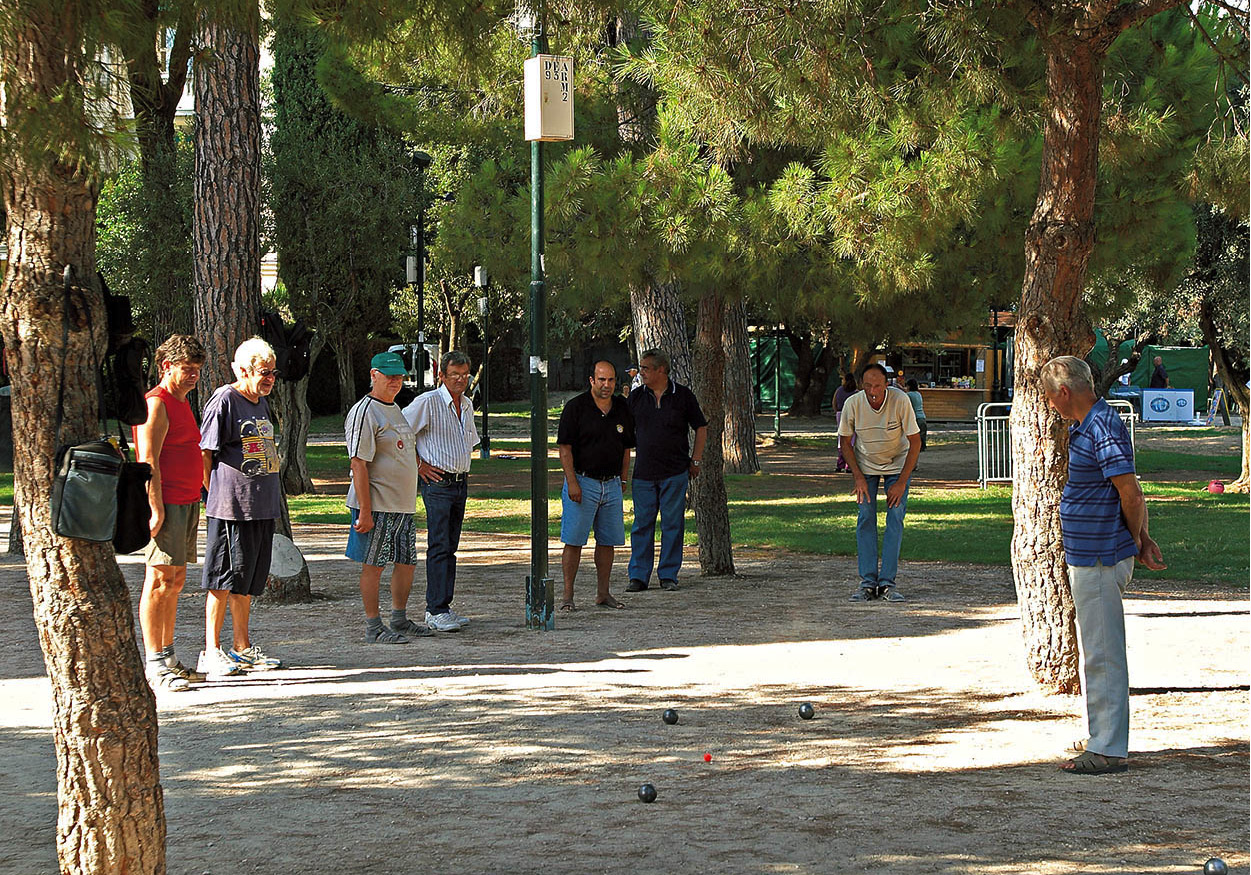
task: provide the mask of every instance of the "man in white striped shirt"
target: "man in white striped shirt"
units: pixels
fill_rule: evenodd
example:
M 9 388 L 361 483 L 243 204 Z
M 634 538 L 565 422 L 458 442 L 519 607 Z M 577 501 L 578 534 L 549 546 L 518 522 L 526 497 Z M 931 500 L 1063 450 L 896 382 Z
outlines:
M 467 481 L 473 449 L 479 442 L 471 401 L 464 395 L 469 379 L 471 363 L 467 354 L 453 350 L 445 354 L 440 361 L 440 387 L 418 397 L 404 409 L 403 414 L 413 429 L 418 461 L 418 482 L 426 514 L 428 543 L 426 560 L 427 600 L 426 626 L 439 632 L 457 631 L 470 621 L 452 610 L 456 570 L 456 556 L 466 507 Z

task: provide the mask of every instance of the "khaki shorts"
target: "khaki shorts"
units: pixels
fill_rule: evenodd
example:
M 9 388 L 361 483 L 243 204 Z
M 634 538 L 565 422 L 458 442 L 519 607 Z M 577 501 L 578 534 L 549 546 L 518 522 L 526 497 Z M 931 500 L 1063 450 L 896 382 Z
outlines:
M 188 505 L 164 504 L 165 519 L 155 539 L 149 541 L 144 553 L 145 563 L 151 565 L 184 566 L 197 561 L 197 538 L 201 504 L 197 501 Z

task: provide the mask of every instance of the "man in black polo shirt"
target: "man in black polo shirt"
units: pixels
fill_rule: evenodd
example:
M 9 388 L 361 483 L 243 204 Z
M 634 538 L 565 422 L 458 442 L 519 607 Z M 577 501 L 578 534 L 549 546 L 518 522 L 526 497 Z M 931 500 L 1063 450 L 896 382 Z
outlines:
M 622 485 L 628 478 L 632 448 L 635 444 L 634 422 L 625 398 L 615 394 L 617 380 L 615 367 L 607 361 L 597 361 L 593 368 L 589 391 L 576 396 L 565 405 L 560 418 L 557 442 L 565 480 L 562 492 L 562 565 L 564 589 L 561 611 L 575 611 L 573 588 L 583 548 L 593 528 L 596 542 L 594 560 L 597 576 L 596 605 L 620 609 L 626 606 L 609 593 L 609 583 L 615 546 L 625 544 Z
M 649 349 L 640 356 L 640 370 L 644 383 L 631 392 L 627 403 L 635 419 L 637 454 L 632 491 L 635 517 L 631 537 L 628 592 L 647 590 L 653 569 L 655 548 L 654 537 L 657 512 L 661 519 L 661 551 L 656 569 L 662 590 L 676 590 L 682 560 L 685 514 L 685 500 L 689 479 L 698 476 L 707 434 L 707 423 L 693 392 L 669 378 L 669 357 L 659 349 Z M 694 450 L 689 452 L 688 429 L 695 430 Z

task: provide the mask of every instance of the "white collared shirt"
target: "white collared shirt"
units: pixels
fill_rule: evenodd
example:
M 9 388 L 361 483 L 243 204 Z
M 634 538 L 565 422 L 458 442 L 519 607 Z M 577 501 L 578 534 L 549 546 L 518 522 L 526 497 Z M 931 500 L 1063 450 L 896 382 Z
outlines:
M 474 420 L 474 412 L 468 396 L 462 395 L 460 401 L 460 417 L 456 414 L 450 393 L 444 385 L 420 395 L 404 408 L 403 415 L 413 428 L 418 459 L 448 473 L 467 473 L 470 468 L 473 448 L 480 443 Z

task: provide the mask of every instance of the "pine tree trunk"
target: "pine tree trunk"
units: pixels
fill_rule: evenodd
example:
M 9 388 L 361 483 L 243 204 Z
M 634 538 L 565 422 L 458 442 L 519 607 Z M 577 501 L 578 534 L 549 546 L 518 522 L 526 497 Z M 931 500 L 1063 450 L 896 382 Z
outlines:
M 354 346 L 351 336 L 346 333 L 336 333 L 329 341 L 335 358 L 340 400 L 340 413 L 346 416 L 347 412 L 358 399 L 354 373 Z
M 801 399 L 806 395 L 814 367 L 813 342 L 812 333 L 807 330 L 792 330 L 788 325 L 784 330 L 784 335 L 796 356 L 795 370 L 792 388 L 792 402 L 787 411 L 788 415 L 801 415 L 797 412 L 802 406 Z M 777 356 L 777 366 L 781 368 L 782 358 L 779 348 Z M 780 404 L 780 399 L 776 399 L 775 403 Z
M 725 420 L 725 348 L 723 344 L 725 301 L 721 295 L 710 291 L 700 298 L 694 354 L 694 391 L 708 422 L 708 434 L 699 475 L 691 481 L 690 492 L 698 533 L 701 573 L 704 577 L 734 575 L 728 503 L 725 487 L 722 448 L 723 424 Z
M 802 387 L 796 379 L 795 396 L 789 411 L 790 415 L 814 417 L 820 415 L 823 403 L 829 395 L 827 391 L 830 376 L 834 368 L 836 358 L 832 345 L 826 342 L 815 356 L 809 355 L 810 366 Z
M 1240 475 L 1234 482 L 1225 485 L 1226 492 L 1245 493 L 1251 490 L 1251 434 L 1248 414 L 1251 410 L 1251 392 L 1247 389 L 1248 374 L 1245 368 L 1238 368 L 1232 355 L 1221 341 L 1220 333 L 1217 329 L 1211 301 L 1204 298 L 1200 306 L 1198 322 L 1204 342 L 1209 348 L 1216 371 L 1224 385 L 1227 396 L 1236 406 L 1240 413 L 1242 446 Z
M 1062 34 L 1046 40 L 1048 109 L 1045 115 L 1041 177 L 1036 208 L 1026 232 L 1026 267 L 1016 330 L 1015 390 L 1011 415 L 1011 438 L 1014 468 L 1012 564 L 1024 628 L 1028 668 L 1042 687 L 1058 692 L 1075 694 L 1080 690 L 1074 616 L 1059 525 L 1059 500 L 1067 475 L 1067 429 L 1048 405 L 1038 378 L 1041 366 L 1058 355 L 1084 356 L 1093 344 L 1093 334 L 1082 308 L 1082 296 L 1094 240 L 1094 210 L 1104 47 Z
M 259 10 L 253 5 L 244 20 L 225 22 L 206 17 L 201 33 L 202 50 L 197 59 L 194 83 L 197 116 L 193 224 L 195 293 L 194 320 L 196 333 L 208 352 L 200 381 L 201 397 L 206 401 L 215 388 L 236 378 L 230 366 L 236 346 L 259 332 L 260 292 L 260 209 Z
M 662 283 L 653 281 L 630 288 L 631 306 L 636 342 L 640 355 L 649 348 L 661 349 L 669 356 L 671 363 L 670 375 L 675 381 L 691 386 L 691 355 L 683 304 L 676 283 Z
M 160 875 L 165 872 L 165 820 L 158 768 L 155 702 L 147 683 L 134 631 L 130 596 L 110 545 L 64 538 L 53 533 L 49 505 L 58 444 L 78 443 L 98 436 L 94 362 L 105 348 L 105 318 L 95 263 L 97 187 L 77 166 L 57 163 L 48 151 L 32 160 L 18 148 L 8 153 L 0 173 L 10 261 L 0 292 L 0 325 L 13 392 L 14 461 L 14 474 L 35 623 L 53 694 L 53 732 L 58 782 L 57 854 L 60 872 L 70 875 Z M 0 41 L 0 81 L 5 82 L 5 117 L 10 120 L 53 98 L 65 84 L 85 81 L 94 58 L 84 56 L 82 33 L 72 5 L 47 18 L 29 3 L 6 9 L 14 41 Z
M 315 487 L 308 469 L 305 449 L 307 445 L 311 415 L 307 405 L 307 390 L 309 375 L 305 376 L 293 383 L 284 379 L 277 382 L 269 398 L 270 407 L 277 421 L 278 431 L 278 450 L 281 466 L 281 476 L 284 493 L 288 495 L 315 493 Z
M 724 435 L 722 442 L 725 472 L 739 474 L 753 474 L 761 471 L 756 449 L 756 439 L 754 397 L 754 378 L 747 327 L 747 301 L 739 295 L 727 302 L 723 332 L 722 344 L 726 354 Z

